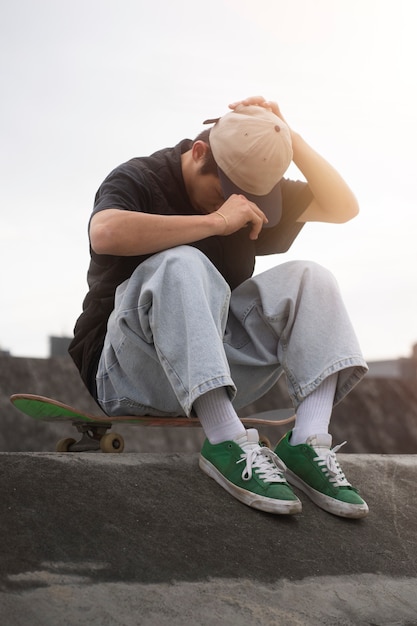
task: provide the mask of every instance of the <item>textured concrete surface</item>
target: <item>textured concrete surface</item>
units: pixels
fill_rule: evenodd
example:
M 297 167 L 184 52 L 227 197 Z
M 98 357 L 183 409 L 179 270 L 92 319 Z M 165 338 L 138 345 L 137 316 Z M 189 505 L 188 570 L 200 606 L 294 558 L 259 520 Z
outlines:
M 347 476 L 360 490 L 370 506 L 370 515 L 362 520 L 343 520 L 319 510 L 300 493 L 304 511 L 295 517 L 277 516 L 255 511 L 236 501 L 197 469 L 197 454 L 112 454 L 4 453 L 0 455 L 1 484 L 0 619 L 5 626 L 106 625 L 210 625 L 262 624 L 328 626 L 408 626 L 417 625 L 417 505 L 415 495 L 417 456 L 338 455 Z

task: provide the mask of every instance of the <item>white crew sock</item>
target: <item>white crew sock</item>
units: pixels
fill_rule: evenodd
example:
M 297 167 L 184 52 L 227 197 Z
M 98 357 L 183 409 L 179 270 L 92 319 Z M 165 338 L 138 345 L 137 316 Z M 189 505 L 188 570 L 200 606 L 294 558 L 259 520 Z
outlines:
M 225 441 L 234 440 L 245 434 L 245 429 L 234 409 L 229 397 L 226 387 L 221 387 L 210 391 L 198 398 L 194 403 L 194 409 L 200 421 L 206 436 L 212 445 Z
M 299 406 L 297 412 L 295 425 L 291 435 L 290 444 L 295 445 L 305 443 L 310 436 L 320 434 L 327 434 L 328 432 L 338 377 L 338 374 L 333 374 L 325 379 L 321 385 L 306 398 Z

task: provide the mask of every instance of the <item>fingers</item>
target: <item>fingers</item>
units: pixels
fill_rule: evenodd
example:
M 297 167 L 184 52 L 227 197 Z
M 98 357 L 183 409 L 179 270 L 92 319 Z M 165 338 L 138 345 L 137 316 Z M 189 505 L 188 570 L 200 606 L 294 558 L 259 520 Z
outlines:
M 247 106 L 254 105 L 263 106 L 263 105 L 266 101 L 264 100 L 266 99 L 261 96 L 252 96 L 235 102 L 231 104 L 229 104 L 229 108 L 234 109 L 238 106 L 241 105 Z
M 245 227 L 250 226 L 250 231 L 249 235 L 250 239 L 257 239 L 263 227 L 268 221 L 267 217 L 256 204 L 250 201 L 243 195 L 234 194 L 228 198 L 219 211 L 221 217 L 225 220 L 226 224 L 225 234 L 230 234 Z
M 258 239 L 259 235 L 260 234 L 265 223 L 269 222 L 268 221 L 265 215 L 262 212 L 262 218 L 258 215 L 254 216 L 254 217 L 250 223 L 249 221 L 248 226 L 251 222 L 252 225 L 251 229 L 250 230 L 249 237 L 252 241 Z
M 247 203 L 250 210 L 249 219 L 245 225 L 252 225 L 249 235 L 249 239 L 255 240 L 257 239 L 264 225 L 264 224 L 268 223 L 268 219 L 261 209 L 254 203 L 250 201 L 243 195 L 239 197 L 241 197 L 243 202 Z
M 234 110 L 240 105 L 249 106 L 253 105 L 260 106 L 270 111 L 282 119 L 283 119 L 278 105 L 275 101 L 267 101 L 264 97 L 260 96 L 252 96 L 236 102 L 232 103 L 228 105 L 230 109 Z

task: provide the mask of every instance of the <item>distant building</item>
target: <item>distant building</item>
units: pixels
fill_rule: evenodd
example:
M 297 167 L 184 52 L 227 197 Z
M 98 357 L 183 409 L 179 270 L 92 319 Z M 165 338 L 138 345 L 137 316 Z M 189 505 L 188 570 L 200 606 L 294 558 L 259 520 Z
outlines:
M 393 360 L 379 361 L 368 362 L 369 370 L 368 376 L 375 378 L 388 378 L 417 379 L 417 344 L 415 344 L 412 349 L 412 353 L 410 358 L 401 358 Z
M 50 358 L 61 357 L 68 357 L 68 349 L 69 345 L 73 338 L 63 336 L 59 337 L 53 336 L 49 336 L 50 354 Z

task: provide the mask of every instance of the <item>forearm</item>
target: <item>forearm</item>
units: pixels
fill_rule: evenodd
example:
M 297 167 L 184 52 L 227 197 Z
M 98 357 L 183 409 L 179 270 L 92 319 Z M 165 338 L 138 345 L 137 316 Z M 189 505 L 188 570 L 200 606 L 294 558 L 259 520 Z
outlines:
M 302 218 L 334 222 L 344 222 L 356 216 L 359 209 L 355 195 L 339 173 L 298 134 L 292 131 L 293 157 L 294 162 L 305 177 L 313 194 L 315 202 L 310 214 L 306 213 Z
M 104 254 L 124 256 L 135 256 L 155 253 L 175 246 L 192 243 L 210 236 L 222 234 L 225 228 L 225 224 L 221 216 L 216 214 L 183 216 L 179 215 L 157 215 L 117 210 L 119 209 L 109 209 L 100 212 L 93 216 L 90 226 L 90 239 L 93 250 L 98 254 Z

